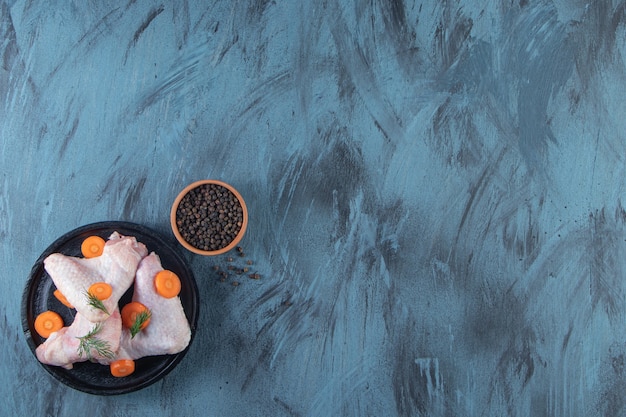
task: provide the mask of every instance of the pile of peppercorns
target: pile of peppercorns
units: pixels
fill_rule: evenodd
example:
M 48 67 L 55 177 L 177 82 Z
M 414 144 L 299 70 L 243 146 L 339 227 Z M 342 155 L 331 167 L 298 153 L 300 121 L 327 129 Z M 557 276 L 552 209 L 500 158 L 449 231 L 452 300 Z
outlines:
M 183 239 L 197 249 L 208 251 L 215 251 L 225 248 L 238 236 L 243 224 L 243 208 L 236 196 L 228 189 L 220 185 L 208 183 L 200 185 L 190 190 L 181 200 L 176 210 L 176 224 L 179 232 Z
M 227 263 L 221 265 L 217 263 L 212 266 L 213 270 L 220 282 L 229 282 L 234 286 L 240 285 L 240 281 L 237 277 L 242 276 L 247 277 L 250 279 L 257 280 L 261 279 L 261 275 L 257 272 L 252 270 L 254 263 L 251 259 L 247 259 L 242 247 L 238 245 L 237 250 L 238 259 L 230 255 L 226 255 L 223 259 Z

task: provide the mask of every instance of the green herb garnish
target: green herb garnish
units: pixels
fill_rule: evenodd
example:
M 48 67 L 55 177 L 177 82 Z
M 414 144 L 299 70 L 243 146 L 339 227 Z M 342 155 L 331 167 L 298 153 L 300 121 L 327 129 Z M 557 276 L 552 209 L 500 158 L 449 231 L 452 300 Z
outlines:
M 88 291 L 85 291 L 85 295 L 87 298 L 87 304 L 93 308 L 100 310 L 104 312 L 108 315 L 109 313 L 103 303 L 97 296 L 93 294 Z
M 116 356 L 111 350 L 108 342 L 97 338 L 96 335 L 101 331 L 103 326 L 102 323 L 97 323 L 92 330 L 84 336 L 76 338 L 79 339 L 78 354 L 81 359 L 84 355 L 88 359 L 92 359 L 91 351 L 95 350 L 98 355 L 111 359 L 112 359 Z
M 130 327 L 131 339 L 135 337 L 135 335 L 141 331 L 143 324 L 150 320 L 151 316 L 151 311 L 147 309 L 136 314 L 135 320 L 132 326 Z

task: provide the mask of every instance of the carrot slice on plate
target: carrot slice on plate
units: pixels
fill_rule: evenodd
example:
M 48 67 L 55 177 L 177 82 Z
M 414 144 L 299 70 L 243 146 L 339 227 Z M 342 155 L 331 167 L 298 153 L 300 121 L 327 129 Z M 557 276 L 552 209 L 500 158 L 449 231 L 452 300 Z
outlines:
M 62 317 L 58 313 L 48 310 L 39 314 L 36 318 L 34 324 L 35 329 L 40 336 L 44 338 L 47 338 L 53 333 L 60 330 L 64 325 Z
M 121 311 L 122 323 L 126 328 L 130 329 L 131 335 L 133 337 L 140 331 L 147 327 L 150 321 L 151 315 L 151 311 L 143 304 L 135 301 L 127 304 L 123 307 Z
M 88 292 L 94 296 L 99 300 L 104 300 L 108 298 L 112 295 L 112 288 L 110 284 L 103 282 L 96 282 L 90 286 Z
M 104 248 L 105 244 L 105 240 L 102 238 L 96 235 L 87 237 L 82 243 L 81 246 L 81 252 L 85 258 L 91 258 L 99 256 L 103 253 Z
M 124 377 L 132 374 L 135 370 L 135 361 L 128 359 L 120 359 L 115 361 L 111 362 L 110 366 L 110 370 L 111 374 L 115 377 Z
M 55 291 L 54 289 L 53 295 L 64 305 L 69 308 L 74 308 L 64 295 L 57 289 Z
M 159 295 L 165 298 L 171 298 L 176 297 L 180 293 L 181 287 L 181 283 L 179 277 L 173 272 L 169 270 L 162 270 L 157 273 L 154 279 L 154 283 L 156 291 Z

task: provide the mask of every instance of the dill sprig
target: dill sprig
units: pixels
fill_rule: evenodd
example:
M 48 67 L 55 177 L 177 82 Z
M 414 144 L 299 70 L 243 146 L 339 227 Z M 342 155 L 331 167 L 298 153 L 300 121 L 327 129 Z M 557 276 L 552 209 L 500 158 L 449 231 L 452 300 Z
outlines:
M 148 308 L 136 314 L 135 320 L 132 326 L 130 327 L 131 339 L 135 337 L 135 335 L 141 331 L 143 326 L 146 322 L 150 320 L 151 316 L 151 312 Z
M 102 357 L 112 359 L 116 356 L 111 350 L 108 342 L 97 338 L 96 335 L 101 331 L 103 326 L 102 323 L 97 323 L 87 334 L 81 337 L 76 337 L 79 339 L 78 354 L 81 358 L 86 355 L 87 359 L 92 359 L 91 351 L 94 350 Z
M 97 296 L 92 293 L 88 291 L 85 291 L 85 295 L 87 298 L 87 304 L 93 308 L 100 310 L 104 312 L 108 315 L 109 313 L 103 303 Z

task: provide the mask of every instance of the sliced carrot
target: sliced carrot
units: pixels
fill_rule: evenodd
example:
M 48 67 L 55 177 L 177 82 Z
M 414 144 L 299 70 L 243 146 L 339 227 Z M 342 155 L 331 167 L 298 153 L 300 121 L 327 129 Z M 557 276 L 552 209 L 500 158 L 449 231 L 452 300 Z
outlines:
M 179 278 L 174 272 L 167 270 L 162 270 L 155 275 L 154 282 L 156 292 L 160 295 L 165 298 L 171 298 L 176 297 L 180 293 L 181 287 L 181 283 Z
M 138 315 L 144 312 L 149 314 L 150 310 L 146 306 L 141 303 L 137 302 L 130 302 L 123 307 L 121 311 L 122 323 L 127 328 L 132 328 L 137 321 Z M 150 319 L 149 317 L 139 326 L 139 330 L 145 329 L 144 328 L 149 325 Z
M 57 313 L 49 310 L 43 312 L 36 317 L 34 324 L 35 329 L 40 336 L 44 338 L 47 338 L 53 333 L 60 330 L 64 325 L 62 317 Z
M 74 308 L 72 305 L 62 293 L 57 289 L 55 291 L 54 289 L 53 295 L 64 305 L 70 308 Z
M 87 237 L 82 243 L 81 246 L 81 252 L 85 258 L 91 258 L 99 256 L 103 253 L 104 248 L 105 244 L 105 240 L 102 238 L 96 235 Z
M 132 374 L 135 370 L 135 362 L 130 359 L 120 359 L 115 361 L 111 362 L 110 366 L 110 370 L 111 374 L 115 377 L 124 377 Z
M 108 283 L 102 282 L 96 282 L 90 286 L 88 292 L 100 300 L 104 300 L 108 298 L 112 295 L 112 287 Z

